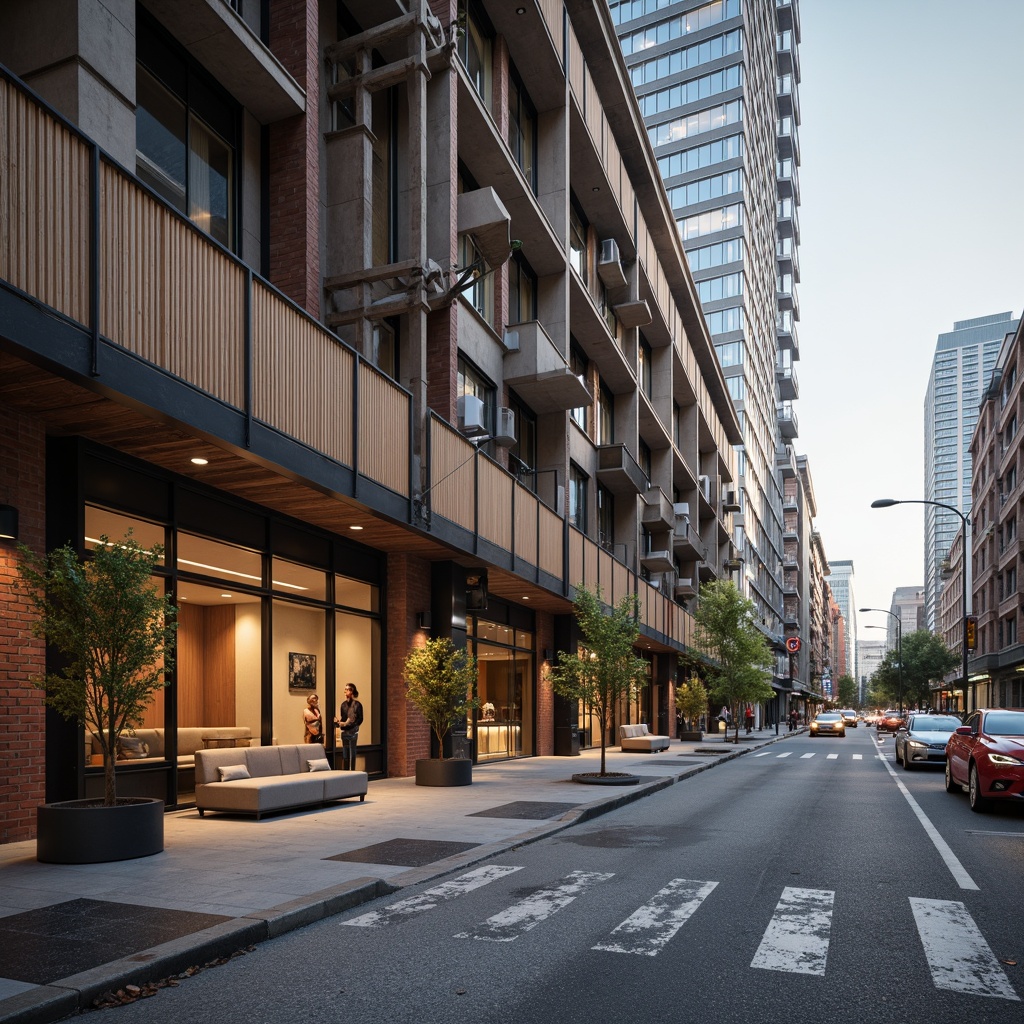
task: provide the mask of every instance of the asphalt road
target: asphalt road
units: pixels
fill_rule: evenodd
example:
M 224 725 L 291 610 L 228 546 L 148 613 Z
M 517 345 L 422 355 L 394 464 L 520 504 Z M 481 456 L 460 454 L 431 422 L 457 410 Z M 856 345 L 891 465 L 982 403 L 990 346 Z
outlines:
M 400 893 L 257 947 L 254 951 L 130 1006 L 99 1012 L 95 1019 L 176 1024 L 185 1021 L 449 1022 L 651 1021 L 750 1022 L 919 1022 L 954 1019 L 1021 1024 L 1024 1004 L 1024 808 L 974 815 L 965 796 L 946 795 L 940 768 L 906 772 L 893 763 L 891 737 L 878 744 L 874 731 L 861 727 L 844 738 L 797 738 L 733 760 L 617 811 L 462 872 Z

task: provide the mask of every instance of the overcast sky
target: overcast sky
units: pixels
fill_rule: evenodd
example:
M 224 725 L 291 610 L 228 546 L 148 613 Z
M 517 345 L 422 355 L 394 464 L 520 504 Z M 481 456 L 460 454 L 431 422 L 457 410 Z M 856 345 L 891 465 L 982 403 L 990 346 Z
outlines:
M 829 560 L 853 559 L 855 604 L 888 609 L 894 588 L 924 583 L 923 505 L 870 510 L 873 498 L 923 498 L 923 404 L 937 336 L 953 329 L 953 322 L 1009 310 L 1018 317 L 1024 304 L 1024 0 L 801 0 L 801 224 L 800 344 L 797 452 L 808 456 L 818 510 L 816 521 Z M 860 639 L 881 639 L 884 633 L 863 629 L 864 623 L 887 624 L 885 615 L 860 615 Z

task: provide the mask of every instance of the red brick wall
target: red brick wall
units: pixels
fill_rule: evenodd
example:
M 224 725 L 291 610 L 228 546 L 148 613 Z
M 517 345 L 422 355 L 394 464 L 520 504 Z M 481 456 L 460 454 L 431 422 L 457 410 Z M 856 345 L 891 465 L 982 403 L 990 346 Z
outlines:
M 430 728 L 424 719 L 406 700 L 403 667 L 406 656 L 411 647 L 424 644 L 428 634 L 416 626 L 417 614 L 429 610 L 431 605 L 431 580 L 429 563 L 417 558 L 398 553 L 389 553 L 387 557 L 387 700 L 386 772 L 390 777 L 402 777 L 415 774 L 415 759 L 430 757 Z
M 548 677 L 551 662 L 543 660 L 545 649 L 554 655 L 554 639 L 553 616 L 546 612 L 538 612 L 536 618 L 536 633 L 535 642 L 539 669 L 536 702 L 536 748 L 535 753 L 539 756 L 552 756 L 554 752 L 554 714 L 553 693 Z
M 35 836 L 36 806 L 45 800 L 45 713 L 42 692 L 29 681 L 45 672 L 45 645 L 30 634 L 31 615 L 25 600 L 14 588 L 18 559 L 15 541 L 0 540 L 0 724 L 0 843 L 31 839 Z M 45 545 L 45 435 L 41 424 L 23 416 L 0 409 L 0 501 L 18 508 L 20 541 L 40 553 Z
M 270 126 L 270 235 L 269 244 L 271 281 L 314 316 L 320 319 L 322 289 L 319 248 L 320 88 L 320 53 L 317 18 L 318 6 L 315 0 L 274 0 L 271 6 L 270 27 L 270 49 L 306 93 L 306 113 Z

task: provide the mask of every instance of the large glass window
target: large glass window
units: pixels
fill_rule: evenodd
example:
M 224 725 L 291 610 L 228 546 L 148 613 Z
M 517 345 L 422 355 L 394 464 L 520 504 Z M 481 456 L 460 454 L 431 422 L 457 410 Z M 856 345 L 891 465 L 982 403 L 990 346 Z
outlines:
M 574 198 L 570 203 L 569 244 L 569 260 L 572 267 L 576 270 L 585 284 L 589 284 L 589 268 L 587 254 L 587 222 Z
M 582 382 L 586 385 L 589 368 L 589 363 L 582 351 L 576 344 L 570 344 L 570 370 Z M 587 431 L 587 406 L 580 406 L 570 410 L 570 417 L 582 430 Z
M 457 396 L 471 395 L 480 399 L 483 404 L 484 425 L 488 433 L 493 435 L 496 421 L 496 389 L 494 384 L 481 373 L 468 359 L 460 354 L 457 364 L 457 375 L 456 390 Z
M 483 14 L 472 0 L 459 0 L 459 20 L 464 29 L 459 38 L 458 52 L 471 82 L 486 106 L 491 107 L 492 63 L 492 34 Z
M 537 320 L 537 278 L 522 254 L 517 252 L 509 261 L 509 303 L 508 324 L 514 324 Z
M 508 103 L 509 109 L 508 143 L 514 159 L 519 166 L 533 191 L 537 191 L 536 164 L 535 155 L 537 151 L 537 120 L 535 110 L 517 74 L 511 70 L 509 77 Z
M 464 233 L 459 239 L 459 253 L 460 267 L 463 271 L 470 270 L 470 277 L 466 287 L 462 291 L 463 296 L 484 320 L 493 327 L 494 323 L 494 305 L 493 274 L 487 268 L 472 236 Z
M 510 467 L 524 485 L 536 493 L 537 489 L 537 420 L 532 410 L 517 398 L 514 394 L 510 394 L 509 402 L 515 416 L 516 430 L 516 442 L 509 450 Z
M 570 524 L 585 533 L 587 532 L 587 495 L 589 479 L 585 473 L 574 463 L 570 463 L 569 480 L 569 520 Z
M 600 445 L 614 444 L 614 397 L 611 392 L 603 382 L 599 382 L 597 407 L 595 444 Z
M 502 624 L 476 619 L 470 629 L 474 638 L 473 647 L 478 669 L 477 694 L 480 704 L 475 723 L 477 760 L 482 761 L 509 758 L 533 753 L 533 685 L 534 675 L 533 634 Z

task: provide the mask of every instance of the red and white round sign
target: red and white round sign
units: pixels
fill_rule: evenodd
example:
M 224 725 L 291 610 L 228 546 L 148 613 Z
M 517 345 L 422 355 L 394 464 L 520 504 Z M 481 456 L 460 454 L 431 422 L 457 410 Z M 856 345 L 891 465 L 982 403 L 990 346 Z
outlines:
M 794 636 L 795 637 L 789 637 L 786 641 L 786 648 L 789 653 L 793 654 L 798 653 L 801 647 L 801 642 L 799 638 Z

